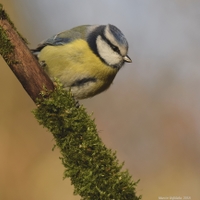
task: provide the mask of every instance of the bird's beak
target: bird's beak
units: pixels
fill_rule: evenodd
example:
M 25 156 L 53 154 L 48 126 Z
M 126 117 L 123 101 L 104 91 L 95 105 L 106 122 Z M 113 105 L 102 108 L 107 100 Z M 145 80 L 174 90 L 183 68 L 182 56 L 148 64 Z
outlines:
M 132 61 L 128 55 L 127 55 L 123 57 L 123 60 L 126 62 L 131 63 Z

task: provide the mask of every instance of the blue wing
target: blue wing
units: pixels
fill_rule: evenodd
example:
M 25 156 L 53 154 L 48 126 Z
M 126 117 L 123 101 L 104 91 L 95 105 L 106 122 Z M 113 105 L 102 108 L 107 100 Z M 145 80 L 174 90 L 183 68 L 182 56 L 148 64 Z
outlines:
M 74 28 L 70 30 L 65 31 L 55 35 L 52 37 L 46 40 L 39 44 L 37 48 L 32 50 L 31 51 L 36 55 L 46 46 L 50 45 L 51 46 L 56 46 L 63 45 L 72 41 L 79 38 L 84 39 L 87 37 L 87 27 L 90 25 L 82 25 L 84 26 L 79 26 Z

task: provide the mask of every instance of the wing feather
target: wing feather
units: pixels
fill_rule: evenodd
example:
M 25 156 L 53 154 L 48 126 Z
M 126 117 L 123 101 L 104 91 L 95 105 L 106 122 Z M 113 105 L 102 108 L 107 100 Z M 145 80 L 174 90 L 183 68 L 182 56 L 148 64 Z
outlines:
M 56 46 L 63 45 L 67 43 L 69 43 L 76 39 L 86 39 L 87 35 L 87 27 L 88 29 L 89 25 L 81 25 L 83 26 L 79 26 L 72 29 L 68 30 L 65 31 L 55 35 L 44 41 L 40 43 L 36 49 L 32 49 L 31 51 L 36 55 L 45 47 L 49 45 L 52 46 Z

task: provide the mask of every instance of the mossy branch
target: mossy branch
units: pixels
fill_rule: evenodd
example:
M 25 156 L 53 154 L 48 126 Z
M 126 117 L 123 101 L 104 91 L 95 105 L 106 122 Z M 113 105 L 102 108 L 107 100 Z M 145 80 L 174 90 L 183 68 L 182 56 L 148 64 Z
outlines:
M 30 96 L 38 107 L 33 111 L 39 123 L 48 129 L 53 135 L 57 146 L 60 150 L 62 156 L 61 159 L 65 169 L 64 178 L 69 177 L 75 188 L 74 193 L 80 195 L 83 200 L 138 200 L 142 197 L 137 197 L 135 191 L 135 187 L 137 183 L 132 181 L 128 171 L 123 171 L 122 168 L 123 164 L 120 165 L 116 157 L 116 153 L 111 150 L 106 148 L 99 136 L 92 116 L 89 116 L 83 106 L 78 107 L 76 102 L 69 91 L 68 92 L 64 90 L 57 80 L 55 89 L 49 77 L 45 74 L 35 58 L 32 55 L 26 45 L 23 38 L 19 35 L 0 4 L 0 53 L 8 64 Z
M 46 94 L 44 91 L 44 98 L 38 100 L 37 104 L 38 108 L 34 112 L 34 113 L 40 124 L 49 129 L 53 135 L 57 145 L 59 148 L 62 155 L 61 159 L 65 169 L 64 177 L 70 177 L 72 183 L 75 187 L 75 194 L 79 194 L 84 200 L 92 200 L 96 199 L 100 200 L 109 200 L 113 199 L 118 200 L 136 200 L 140 199 L 135 194 L 135 187 L 136 183 L 132 181 L 128 171 L 121 171 L 123 164 L 119 164 L 115 154 L 103 144 L 99 136 L 93 119 L 86 113 L 84 106 L 77 107 L 76 102 L 69 92 L 65 91 L 59 83 L 58 83 L 53 93 L 50 93 L 48 98 L 45 98 Z
M 37 61 L 28 48 L 26 40 L 19 34 L 13 24 L 4 10 L 2 5 L 0 3 L 0 53 L 18 79 L 26 91 L 33 100 L 34 102 L 40 97 L 40 93 L 45 86 L 49 90 L 53 90 L 54 86 L 51 80 L 42 69 Z

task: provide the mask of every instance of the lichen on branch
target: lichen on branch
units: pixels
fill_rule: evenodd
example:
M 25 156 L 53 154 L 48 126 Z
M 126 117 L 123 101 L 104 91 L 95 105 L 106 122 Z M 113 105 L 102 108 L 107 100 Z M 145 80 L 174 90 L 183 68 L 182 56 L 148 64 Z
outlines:
M 62 156 L 61 159 L 65 168 L 64 177 L 69 177 L 75 188 L 74 193 L 80 195 L 83 200 L 92 200 L 96 199 L 101 200 L 109 200 L 113 199 L 118 200 L 137 200 L 141 198 L 135 195 L 135 187 L 137 183 L 132 181 L 128 171 L 122 171 L 123 164 L 119 164 L 115 152 L 106 148 L 99 136 L 92 116 L 89 116 L 83 106 L 78 107 L 76 102 L 70 92 L 64 90 L 61 84 L 57 82 L 57 86 L 52 93 L 48 94 L 48 98 L 45 98 L 46 92 L 42 92 L 43 99 L 38 99 L 37 108 L 34 113 L 39 123 L 48 129 L 53 135 L 57 146 L 60 150 Z

